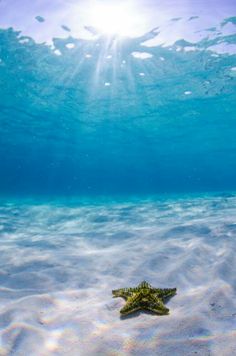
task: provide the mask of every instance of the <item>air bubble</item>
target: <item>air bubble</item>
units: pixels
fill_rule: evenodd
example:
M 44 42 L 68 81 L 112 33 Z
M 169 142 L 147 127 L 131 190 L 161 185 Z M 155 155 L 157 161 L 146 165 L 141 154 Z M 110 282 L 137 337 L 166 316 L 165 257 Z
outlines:
M 71 49 L 75 47 L 75 44 L 73 43 L 67 43 L 66 46 L 68 49 Z
M 135 58 L 142 59 L 148 59 L 153 57 L 153 55 L 149 53 L 145 52 L 132 52 L 132 56 Z
M 54 53 L 55 55 L 60 56 L 62 55 L 61 51 L 57 49 L 54 51 Z

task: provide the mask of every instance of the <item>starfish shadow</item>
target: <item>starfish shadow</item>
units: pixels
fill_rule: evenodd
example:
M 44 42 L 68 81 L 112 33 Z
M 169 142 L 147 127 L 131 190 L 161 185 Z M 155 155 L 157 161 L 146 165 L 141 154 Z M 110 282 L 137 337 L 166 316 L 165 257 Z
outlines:
M 120 320 L 125 320 L 129 319 L 136 318 L 142 314 L 146 314 L 151 315 L 156 317 L 158 316 L 162 317 L 160 316 L 168 316 L 168 314 L 164 315 L 158 315 L 155 313 L 151 311 L 147 310 L 143 309 L 145 310 L 141 310 L 131 313 L 133 314 L 124 315 L 120 315 Z

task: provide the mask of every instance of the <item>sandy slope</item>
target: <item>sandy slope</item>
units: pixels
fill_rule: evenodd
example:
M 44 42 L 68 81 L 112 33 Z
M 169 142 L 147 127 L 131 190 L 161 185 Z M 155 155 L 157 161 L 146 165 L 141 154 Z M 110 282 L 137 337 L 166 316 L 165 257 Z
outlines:
M 236 354 L 236 260 L 235 256 L 236 240 L 236 197 L 223 197 L 197 198 L 157 202 L 153 200 L 141 202 L 72 205 L 47 204 L 36 205 L 19 202 L 1 204 L 0 209 L 0 355 L 71 355 L 108 355 L 112 356 L 125 355 L 232 355 Z M 178 287 L 178 293 L 168 304 L 170 315 L 161 317 L 140 313 L 124 320 L 119 318 L 119 309 L 124 303 L 122 299 L 112 299 L 111 289 L 135 285 L 144 279 L 158 287 Z

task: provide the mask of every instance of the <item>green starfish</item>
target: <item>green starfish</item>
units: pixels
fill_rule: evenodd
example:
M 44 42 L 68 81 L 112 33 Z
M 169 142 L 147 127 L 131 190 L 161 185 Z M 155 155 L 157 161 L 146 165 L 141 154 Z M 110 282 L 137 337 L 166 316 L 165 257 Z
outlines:
M 112 291 L 113 297 L 121 297 L 125 299 L 126 303 L 124 307 L 120 310 L 121 315 L 126 315 L 134 312 L 143 309 L 154 312 L 155 314 L 162 315 L 166 315 L 169 313 L 169 309 L 164 306 L 164 301 L 170 298 L 176 294 L 177 289 L 175 288 L 163 289 L 155 288 L 145 281 L 142 281 L 137 287 L 133 288 L 124 288 Z

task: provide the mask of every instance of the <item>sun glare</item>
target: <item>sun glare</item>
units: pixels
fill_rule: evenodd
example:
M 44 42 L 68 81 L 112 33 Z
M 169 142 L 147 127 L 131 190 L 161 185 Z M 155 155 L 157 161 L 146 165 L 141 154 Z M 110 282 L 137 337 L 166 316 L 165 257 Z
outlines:
M 130 4 L 128 3 L 113 4 L 109 3 L 97 3 L 92 4 L 90 8 L 90 15 L 89 17 L 90 25 L 97 29 L 102 33 L 110 35 L 115 34 L 123 36 L 127 36 L 132 35 L 135 31 L 135 27 L 137 20 L 137 13 L 135 14 Z

